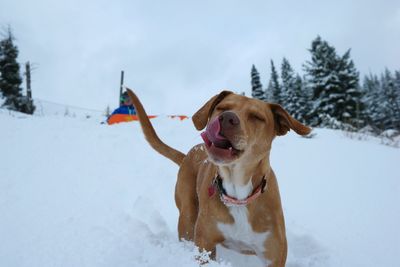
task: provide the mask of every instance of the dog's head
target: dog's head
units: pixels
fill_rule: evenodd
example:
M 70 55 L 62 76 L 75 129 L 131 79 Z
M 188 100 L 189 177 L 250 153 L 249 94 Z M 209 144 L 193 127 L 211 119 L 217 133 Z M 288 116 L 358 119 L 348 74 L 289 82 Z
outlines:
M 271 147 L 271 143 L 275 136 L 285 135 L 291 128 L 299 135 L 306 135 L 312 130 L 289 115 L 280 105 L 269 103 L 235 94 L 229 91 L 224 91 L 213 97 L 202 107 L 195 113 L 192 119 L 197 130 L 207 129 L 201 135 L 204 141 L 210 160 L 219 165 L 227 165 L 232 164 L 239 160 L 250 161 L 260 160 L 266 156 Z

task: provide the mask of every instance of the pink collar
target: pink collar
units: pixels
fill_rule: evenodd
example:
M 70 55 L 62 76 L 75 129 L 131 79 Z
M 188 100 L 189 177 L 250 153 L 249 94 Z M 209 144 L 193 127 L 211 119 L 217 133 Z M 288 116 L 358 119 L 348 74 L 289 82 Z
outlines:
M 263 177 L 261 182 L 246 199 L 241 200 L 234 197 L 228 195 L 223 187 L 222 182 L 222 178 L 217 174 L 212 183 L 208 189 L 209 198 L 210 197 L 211 197 L 215 194 L 216 190 L 218 190 L 220 197 L 221 201 L 227 206 L 245 206 L 247 205 L 261 195 L 264 191 L 266 184 L 266 180 L 265 176 Z

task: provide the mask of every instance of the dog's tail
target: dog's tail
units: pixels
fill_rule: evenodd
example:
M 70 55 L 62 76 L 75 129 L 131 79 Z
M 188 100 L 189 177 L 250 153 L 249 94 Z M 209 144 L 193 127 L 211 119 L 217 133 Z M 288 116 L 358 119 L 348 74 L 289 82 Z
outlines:
M 143 107 L 143 106 L 137 96 L 128 88 L 126 88 L 129 96 L 135 108 L 144 134 L 146 139 L 152 147 L 154 149 L 161 154 L 174 162 L 179 165 L 181 164 L 185 156 L 182 152 L 174 149 L 162 142 L 156 133 L 150 121 L 146 112 Z

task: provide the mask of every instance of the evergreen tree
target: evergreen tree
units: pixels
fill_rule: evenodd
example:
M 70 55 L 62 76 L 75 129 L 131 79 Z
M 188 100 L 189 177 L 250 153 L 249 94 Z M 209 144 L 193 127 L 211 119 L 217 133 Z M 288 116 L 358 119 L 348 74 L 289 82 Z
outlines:
M 387 68 L 381 78 L 381 92 L 384 96 L 384 100 L 381 104 L 383 113 L 384 114 L 382 122 L 384 129 L 395 129 L 400 130 L 400 107 L 399 102 L 400 94 L 400 89 L 396 87 L 396 81 L 391 72 Z
M 26 97 L 22 97 L 22 91 L 21 87 L 22 79 L 20 75 L 20 67 L 17 61 L 18 53 L 19 52 L 17 46 L 15 46 L 13 42 L 14 38 L 12 32 L 9 27 L 8 30 L 3 40 L 0 41 L 0 91 L 6 100 L 3 106 L 7 106 L 10 109 L 32 114 L 35 108 L 31 100 Z
M 358 85 L 359 75 L 354 66 L 353 62 L 350 58 L 350 49 L 340 58 L 336 53 L 335 48 L 324 41 L 318 36 L 312 43 L 310 51 L 312 60 L 305 63 L 304 68 L 307 74 L 309 85 L 312 90 L 312 98 L 314 102 L 310 115 L 311 119 L 310 123 L 314 126 L 329 126 L 329 122 L 330 118 L 343 123 L 348 123 L 354 126 L 359 126 L 360 122 L 359 117 L 359 112 L 362 108 L 360 91 Z
M 273 60 L 271 60 L 271 74 L 268 86 L 266 92 L 268 101 L 271 102 L 275 103 L 282 104 L 281 99 L 281 88 L 279 82 L 279 77 L 275 67 L 274 64 Z
M 311 55 L 311 61 L 306 62 L 304 69 L 307 74 L 307 80 L 312 93 L 313 106 L 310 112 L 310 122 L 312 126 L 323 125 L 321 115 L 326 113 L 330 115 L 332 114 L 333 105 L 329 100 L 329 95 L 330 91 L 334 91 L 337 86 L 338 78 L 332 74 L 335 67 L 336 61 L 336 53 L 334 48 L 330 46 L 318 36 L 312 43 L 310 51 Z
M 366 106 L 364 113 L 368 124 L 378 133 L 388 129 L 400 130 L 400 73 L 396 70 L 393 75 L 387 68 L 383 74 L 382 72 L 380 79 L 375 75 L 370 74 L 364 78 L 363 89 L 363 93 L 364 95 L 363 100 Z
M 273 96 L 272 91 L 273 93 L 273 86 L 271 78 L 268 83 L 268 85 L 265 91 L 264 90 L 265 94 L 265 97 L 267 102 L 273 102 Z
M 362 116 L 362 111 L 364 108 L 364 104 L 362 101 L 362 95 L 359 84 L 359 73 L 356 69 L 353 62 L 350 58 L 350 48 L 339 60 L 337 71 L 340 84 L 340 92 L 342 93 L 342 97 L 339 100 L 336 106 L 337 111 L 336 118 L 340 121 L 348 123 L 352 125 L 357 128 L 360 128 L 364 123 Z
M 393 102 L 394 108 L 395 106 L 394 117 L 394 121 L 393 123 L 395 126 L 394 130 L 395 129 L 399 131 L 400 131 L 400 71 L 395 71 L 394 76 L 394 94 L 396 98 L 397 99 Z
M 265 93 L 262 88 L 262 85 L 260 81 L 260 77 L 259 73 L 256 68 L 255 65 L 253 65 L 251 71 L 251 79 L 252 93 L 252 97 L 263 101 L 266 101 Z
M 400 87 L 400 70 L 396 70 L 398 71 L 395 71 L 395 86 L 397 89 L 399 93 Z M 397 100 L 400 101 L 400 99 Z
M 286 58 L 283 58 L 281 69 L 281 78 L 282 82 L 281 89 L 281 100 L 282 104 L 285 108 L 293 117 L 302 122 L 307 123 L 307 115 L 310 109 L 309 104 L 309 95 L 305 84 L 299 74 L 295 74 L 295 72 Z
M 369 75 L 364 77 L 363 85 L 362 90 L 362 94 L 363 96 L 362 101 L 365 105 L 365 108 L 362 114 L 366 121 L 366 124 L 372 127 L 375 131 L 379 132 L 383 127 L 381 123 L 383 120 L 383 111 L 381 103 L 384 101 L 384 97 L 381 91 L 381 85 L 379 80 L 376 75 L 369 74 Z
M 9 28 L 7 34 L 4 39 L 0 41 L 0 71 L 1 75 L 0 82 L 0 89 L 4 97 L 6 97 L 6 105 L 13 105 L 16 98 L 21 96 L 21 87 L 22 79 L 19 73 L 20 67 L 16 60 L 18 55 L 18 49 L 13 43 L 13 37 L 12 33 Z
M 283 58 L 281 66 L 281 78 L 282 82 L 280 98 L 281 100 L 281 105 L 291 114 L 293 110 L 291 108 L 293 105 L 293 103 L 295 96 L 294 88 L 296 80 L 294 71 L 291 66 L 289 62 L 286 58 Z
M 307 123 L 307 115 L 309 111 L 309 98 L 305 86 L 301 78 L 297 73 L 294 83 L 293 88 L 291 91 L 287 107 L 288 112 L 296 119 L 304 123 Z

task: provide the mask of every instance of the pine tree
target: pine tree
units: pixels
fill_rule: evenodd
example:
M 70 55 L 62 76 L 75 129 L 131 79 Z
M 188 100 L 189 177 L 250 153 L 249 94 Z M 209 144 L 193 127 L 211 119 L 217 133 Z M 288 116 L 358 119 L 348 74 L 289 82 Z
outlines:
M 306 62 L 304 69 L 307 74 L 309 85 L 312 90 L 312 98 L 314 102 L 311 112 L 311 124 L 314 126 L 329 126 L 329 122 L 330 118 L 341 123 L 347 123 L 355 126 L 360 126 L 359 112 L 362 108 L 361 101 L 361 95 L 358 84 L 359 79 L 359 75 L 354 66 L 353 62 L 350 58 L 350 49 L 340 58 L 336 53 L 335 48 L 324 41 L 318 36 L 312 43 L 310 51 L 312 56 L 311 61 Z
M 282 104 L 285 108 L 293 117 L 302 122 L 306 123 L 307 114 L 309 111 L 309 107 L 308 94 L 305 86 L 301 77 L 297 74 L 295 72 L 286 58 L 283 58 L 281 69 L 281 78 L 282 82 L 281 89 L 281 100 Z
M 290 114 L 293 113 L 292 107 L 295 96 L 294 88 L 296 80 L 294 71 L 291 66 L 289 62 L 286 58 L 283 58 L 281 66 L 281 81 L 282 79 L 281 94 L 280 96 L 281 100 L 281 104 Z
M 266 92 L 267 98 L 269 102 L 278 103 L 278 104 L 282 104 L 281 99 L 281 88 L 279 82 L 279 77 L 275 67 L 274 64 L 273 60 L 271 60 L 271 74 L 268 86 Z
M 307 123 L 307 115 L 309 111 L 309 98 L 305 86 L 301 77 L 297 74 L 294 81 L 293 88 L 291 91 L 287 107 L 288 112 L 296 119 L 304 123 Z
M 0 41 L 0 71 L 1 75 L 0 82 L 0 89 L 4 97 L 6 97 L 6 105 L 15 105 L 16 98 L 20 97 L 22 90 L 20 86 L 22 82 L 22 79 L 19 73 L 19 65 L 16 60 L 18 55 L 18 49 L 13 43 L 13 37 L 12 33 L 9 28 L 7 34 L 4 39 Z
M 10 27 L 7 32 L 4 39 L 0 41 L 0 91 L 5 99 L 6 99 L 4 105 L 10 109 L 19 111 L 30 114 L 34 113 L 35 107 L 33 104 L 32 100 L 25 96 L 22 96 L 22 88 L 21 90 L 22 79 L 20 75 L 20 67 L 17 61 L 18 54 L 19 52 L 17 46 L 13 42 L 14 38 Z
M 384 101 L 384 97 L 381 91 L 381 85 L 379 80 L 376 75 L 369 74 L 369 75 L 364 77 L 362 89 L 362 94 L 363 96 L 362 101 L 365 105 L 365 109 L 362 113 L 363 118 L 366 120 L 366 124 L 372 127 L 376 132 L 380 132 L 383 127 L 382 123 L 383 119 L 383 111 L 381 103 Z
M 383 113 L 384 114 L 382 122 L 384 129 L 395 129 L 400 130 L 400 107 L 399 103 L 400 93 L 399 95 L 400 90 L 396 87 L 396 83 L 395 78 L 387 68 L 381 78 L 381 85 L 382 91 L 380 92 L 384 95 L 384 100 L 381 104 Z
M 312 43 L 310 51 L 311 55 L 311 61 L 306 62 L 304 69 L 307 74 L 307 80 L 312 93 L 313 106 L 310 112 L 310 122 L 312 126 L 320 125 L 324 127 L 321 115 L 325 114 L 332 115 L 333 106 L 329 101 L 329 93 L 337 87 L 338 78 L 333 74 L 333 69 L 335 68 L 336 60 L 336 53 L 334 48 L 330 46 L 318 36 Z
M 396 107 L 396 111 L 394 113 L 394 125 L 396 125 L 395 128 L 396 130 L 400 131 L 400 71 L 395 71 L 394 78 L 394 84 L 396 100 L 398 100 L 394 102 L 394 106 Z
M 263 101 L 266 101 L 265 93 L 262 88 L 262 85 L 260 81 L 260 77 L 259 73 L 256 68 L 255 65 L 253 65 L 251 71 L 251 79 L 252 93 L 252 97 Z
M 22 80 L 19 74 L 19 64 L 15 61 L 18 55 L 18 51 L 17 47 L 13 43 L 13 36 L 9 27 L 7 34 L 4 39 L 0 41 L 0 89 L 3 95 L 6 99 L 5 105 L 13 107 L 15 110 L 16 98 L 21 96 L 21 90 L 20 86 L 22 82 Z
M 350 58 L 350 49 L 340 58 L 337 70 L 338 76 L 340 83 L 340 88 L 343 95 L 336 106 L 337 112 L 335 117 L 339 120 L 350 124 L 359 129 L 364 123 L 362 117 L 362 110 L 364 109 L 364 105 L 362 101 L 362 95 L 359 84 L 359 73 L 356 69 L 353 62 Z
M 397 89 L 399 93 L 400 87 L 400 70 L 396 70 L 395 73 L 395 86 Z M 400 99 L 397 100 L 400 101 Z
M 273 93 L 273 87 L 271 79 L 270 79 L 268 83 L 268 85 L 264 92 L 265 92 L 265 97 L 267 102 L 273 102 L 273 96 L 272 91 Z

